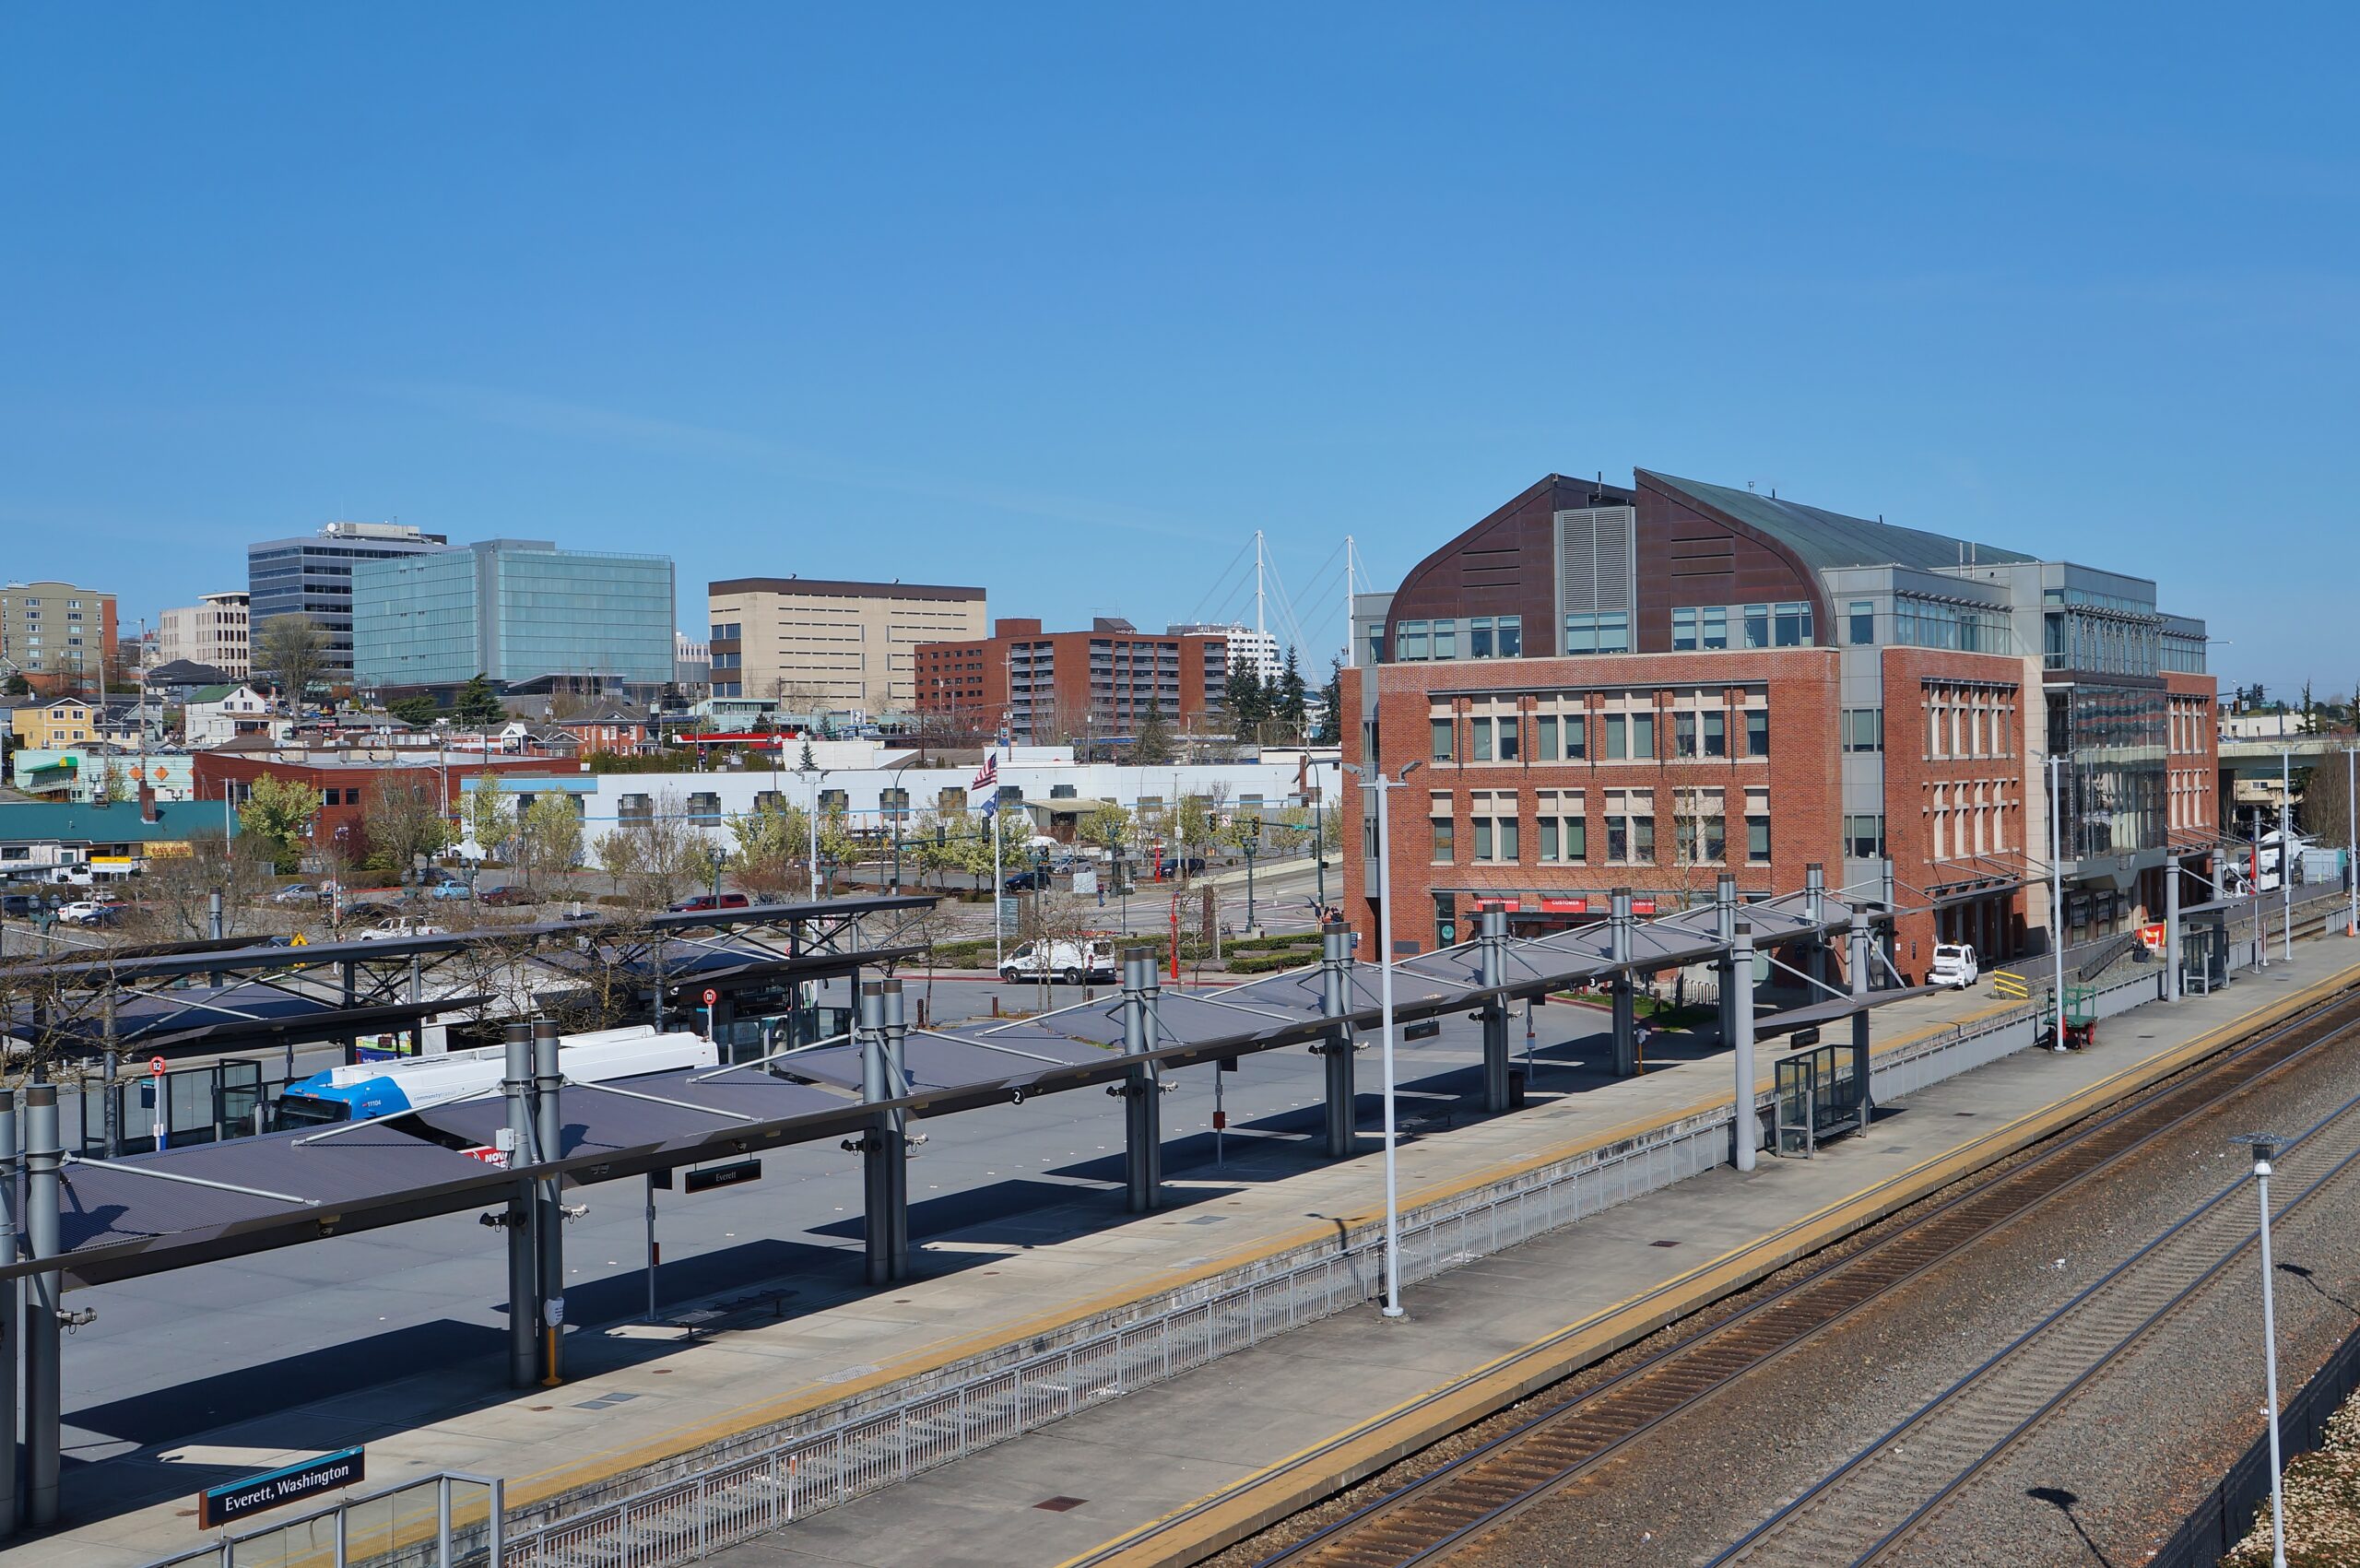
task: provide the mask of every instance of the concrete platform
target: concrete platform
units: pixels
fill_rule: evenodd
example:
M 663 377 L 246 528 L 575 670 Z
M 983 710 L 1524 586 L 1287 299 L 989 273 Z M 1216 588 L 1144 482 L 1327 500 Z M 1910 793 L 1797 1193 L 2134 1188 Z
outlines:
M 2085 1055 L 2025 1054 L 1917 1096 L 1906 1110 L 1811 1161 L 1769 1161 L 1750 1179 L 1724 1171 L 1661 1191 L 1417 1288 L 1405 1324 L 1350 1312 L 747 1545 L 729 1562 L 1047 1562 L 1084 1552 L 1177 1510 L 1188 1522 L 1121 1556 L 1162 1561 L 1174 1540 L 1233 1535 L 1541 1382 L 2067 1121 L 2360 971 L 2360 951 L 2317 940 L 2217 996 L 2126 1015 Z M 1380 1167 L 1372 1156 L 1307 1167 L 1296 1140 L 1235 1138 L 1229 1164 L 1174 1183 L 1177 1208 L 1127 1221 L 1057 1205 L 935 1235 L 919 1279 L 890 1291 L 776 1309 L 716 1310 L 702 1329 L 626 1326 L 570 1336 L 568 1386 L 512 1397 L 477 1362 L 321 1399 L 270 1418 L 182 1434 L 179 1446 L 93 1466 L 110 1497 L 159 1499 L 94 1519 L 88 1486 L 78 1499 L 84 1522 L 0 1554 L 0 1561 L 125 1568 L 198 1544 L 186 1499 L 198 1486 L 294 1455 L 365 1442 L 372 1485 L 449 1468 L 508 1477 L 512 1509 L 629 1491 L 682 1455 L 865 1397 L 884 1399 L 927 1375 L 1108 1322 L 1178 1289 L 1329 1243 L 1381 1213 Z M 1610 1080 L 1604 1015 L 1585 1007 L 1539 1008 L 1537 1103 L 1502 1117 L 1471 1120 L 1428 1093 L 1399 1159 L 1405 1208 L 1436 1203 L 1726 1106 L 1730 1090 L 1725 1053 L 1657 1061 L 1642 1079 Z M 1880 1054 L 2012 1005 L 1976 995 L 1921 997 L 1877 1014 Z M 1473 1046 L 1463 1028 L 1425 1067 L 1463 1061 Z M 1087 1500 L 1064 1513 L 1036 1506 L 1055 1495 Z M 1363 1111 L 1376 1066 L 1363 1059 Z

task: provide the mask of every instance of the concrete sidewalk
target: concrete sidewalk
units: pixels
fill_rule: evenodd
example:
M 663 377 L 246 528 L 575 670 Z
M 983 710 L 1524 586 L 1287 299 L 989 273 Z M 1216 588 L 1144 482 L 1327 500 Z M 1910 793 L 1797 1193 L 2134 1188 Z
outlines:
M 1382 1197 L 1373 1138 L 1352 1161 L 1314 1162 L 1299 1139 L 1235 1135 L 1231 1165 L 1172 1183 L 1173 1208 L 1124 1221 L 1101 1196 L 940 1232 L 919 1247 L 918 1278 L 889 1291 L 812 1300 L 718 1303 L 697 1327 L 625 1326 L 569 1336 L 567 1387 L 513 1396 L 489 1362 L 328 1396 L 289 1414 L 183 1436 L 179 1446 L 70 1470 L 68 1515 L 84 1521 L 0 1560 L 124 1568 L 195 1544 L 186 1498 L 196 1489 L 291 1456 L 365 1442 L 372 1483 L 449 1468 L 509 1477 L 511 1509 L 628 1492 L 689 1456 L 746 1432 L 790 1427 L 852 1401 L 890 1402 L 944 1369 L 986 1363 L 1135 1315 L 1145 1304 L 1322 1245 L 1375 1220 Z M 2019 1058 L 1936 1093 L 1982 1093 L 2003 1078 L 2021 1086 L 1978 1117 L 1901 1117 L 1818 1162 L 1770 1162 L 1751 1181 L 1709 1175 L 1601 1217 L 1423 1288 L 1414 1327 L 1363 1346 L 1358 1312 L 796 1527 L 790 1550 L 844 1562 L 903 1562 L 924 1557 L 937 1530 L 963 1540 L 943 1562 L 1043 1562 L 1079 1550 L 1367 1420 L 1414 1390 L 1446 1385 L 1474 1365 L 1602 1311 L 1621 1312 L 1600 1343 L 1672 1310 L 1677 1291 L 1720 1290 L 1823 1241 L 1967 1149 L 1994 1120 L 2031 1128 L 2060 1098 L 2159 1062 L 2176 1042 L 2271 1005 L 2326 975 L 2342 945 L 2307 943 L 2297 963 L 2208 998 L 2131 1015 L 2086 1056 Z M 1428 1087 L 1399 1160 L 1405 1208 L 1478 1190 L 1727 1106 L 1731 1093 L 1726 1054 L 1699 1048 L 1630 1080 L 1611 1080 L 1605 1016 L 1592 1008 L 1538 1008 L 1534 1104 L 1492 1119 Z M 1316 1352 L 1359 1366 L 1315 1398 L 1255 1398 L 1250 1423 L 1194 1419 L 1274 1375 L 1271 1365 Z M 1439 1304 L 1528 1267 L 1542 1246 L 1579 1256 L 1579 1277 L 1523 1291 L 1520 1311 L 1469 1313 L 1463 1330 Z M 1945 994 L 1896 1004 L 1876 1015 L 1880 1055 L 2012 1004 Z M 1096 1421 L 1147 1421 L 1139 1464 L 1113 1465 L 1075 1434 Z M 1473 1028 L 1458 1020 L 1422 1068 L 1463 1068 L 1474 1059 Z M 1089 1496 L 1090 1506 L 1055 1516 L 1031 1505 L 1052 1493 Z M 1374 1123 L 1374 1055 L 1362 1058 L 1363 1126 Z M 1065 1480 L 1032 1494 L 1018 1478 L 1032 1467 Z M 993 1474 L 1003 1509 L 964 1494 Z
M 1768 1160 L 1750 1177 L 1725 1166 L 1452 1271 L 1405 1292 L 1406 1319 L 1389 1323 L 1367 1306 L 1336 1315 L 722 1553 L 713 1561 L 732 1565 L 1154 1563 L 1192 1562 L 1810 1251 L 2205 1055 L 2260 1023 L 2360 979 L 2360 951 L 2318 943 L 2214 996 L 2142 1008 L 2116 1019 L 2086 1053 L 2024 1051 L 1916 1093 L 1862 1135 L 1836 1143 L 1812 1161 Z

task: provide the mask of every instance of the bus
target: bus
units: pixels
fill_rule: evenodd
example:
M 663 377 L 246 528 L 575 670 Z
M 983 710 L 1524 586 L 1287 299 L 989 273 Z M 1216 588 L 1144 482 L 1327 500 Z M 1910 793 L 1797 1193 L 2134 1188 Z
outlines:
M 288 1085 L 275 1103 L 274 1126 L 288 1129 L 369 1120 L 498 1091 L 505 1071 L 505 1043 L 393 1062 L 373 1062 L 335 1067 Z M 572 1082 L 592 1082 L 677 1069 L 715 1067 L 719 1060 L 714 1043 L 691 1032 L 659 1032 L 650 1024 L 566 1036 L 560 1041 L 560 1071 Z

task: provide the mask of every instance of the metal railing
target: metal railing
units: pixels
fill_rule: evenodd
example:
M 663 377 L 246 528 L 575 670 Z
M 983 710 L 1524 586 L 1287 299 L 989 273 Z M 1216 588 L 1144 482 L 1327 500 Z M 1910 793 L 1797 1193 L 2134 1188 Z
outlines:
M 352 1496 L 328 1506 L 243 1531 L 230 1531 L 202 1547 L 149 1562 L 145 1568 L 504 1568 L 515 1560 L 503 1542 L 503 1482 L 498 1478 L 445 1471 Z

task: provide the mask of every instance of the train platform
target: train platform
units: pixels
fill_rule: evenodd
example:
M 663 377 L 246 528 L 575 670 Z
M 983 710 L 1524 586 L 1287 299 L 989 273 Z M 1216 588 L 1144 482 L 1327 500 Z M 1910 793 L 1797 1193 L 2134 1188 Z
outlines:
M 1896 1113 L 1809 1161 L 1768 1159 L 1747 1177 L 1724 1168 L 1662 1188 L 1416 1285 L 1399 1322 L 1355 1307 L 732 1549 L 715 1560 L 735 1563 L 1031 1563 L 1177 1561 L 1242 1534 L 2135 1088 L 2360 974 L 2360 944 L 2318 938 L 2219 993 L 2121 1015 L 2086 1053 L 2024 1052 L 1913 1094 Z M 572 1333 L 565 1387 L 510 1395 L 474 1363 L 324 1398 L 290 1413 L 188 1435 L 179 1450 L 112 1458 L 68 1480 L 69 1527 L 0 1553 L 0 1562 L 128 1568 L 195 1545 L 188 1463 L 264 1469 L 286 1458 L 365 1443 L 372 1485 L 445 1469 L 506 1477 L 511 1510 L 555 1515 L 651 1486 L 743 1433 L 792 1431 L 825 1411 L 888 1406 L 958 1370 L 995 1365 L 1363 1232 L 1382 1214 L 1375 1138 L 1359 1159 L 1307 1161 L 1299 1138 L 1258 1139 L 1246 1129 L 1223 1167 L 1188 1166 L 1171 1182 L 1172 1208 L 1129 1220 L 1108 1216 L 1103 1196 L 924 1235 L 914 1279 L 891 1289 L 675 1310 L 672 1323 Z M 1606 1015 L 1584 1006 L 1536 1009 L 1527 1107 L 1485 1119 L 1434 1088 L 1479 1056 L 1471 1028 L 1455 1026 L 1403 1067 L 1427 1081 L 1410 1100 L 1398 1164 L 1404 1211 L 1433 1207 L 1693 1122 L 1729 1103 L 1729 1056 L 1718 1049 L 1682 1051 L 1674 1034 L 1639 1079 L 1613 1079 Z M 1873 1015 L 1879 1057 L 2019 1006 L 1977 993 L 1912 997 Z M 1373 1055 L 1361 1067 L 1365 1130 L 1377 1071 Z

